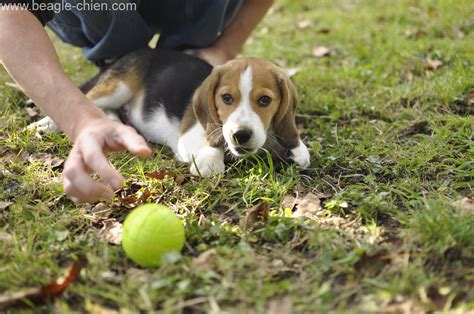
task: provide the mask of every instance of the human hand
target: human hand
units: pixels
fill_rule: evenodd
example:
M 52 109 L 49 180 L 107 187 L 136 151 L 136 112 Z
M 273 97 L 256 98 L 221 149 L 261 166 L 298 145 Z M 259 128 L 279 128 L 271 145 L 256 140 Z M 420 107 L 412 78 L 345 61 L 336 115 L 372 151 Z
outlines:
M 104 118 L 99 121 L 89 121 L 87 126 L 81 129 L 76 137 L 74 146 L 69 155 L 65 163 L 62 177 L 65 193 L 81 202 L 93 202 L 103 198 L 111 199 L 114 195 L 114 190 L 118 189 L 123 185 L 124 179 L 120 174 L 110 163 L 106 157 L 106 152 L 113 151 L 122 151 L 126 150 L 140 157 L 146 157 L 151 155 L 151 151 L 142 137 L 131 127 Z M 97 181 L 91 178 L 91 173 L 96 173 L 103 180 Z
M 235 55 L 224 50 L 214 47 L 207 47 L 209 48 L 195 49 L 190 49 L 183 51 L 186 53 L 202 59 L 212 65 L 215 66 L 223 64 L 235 57 Z

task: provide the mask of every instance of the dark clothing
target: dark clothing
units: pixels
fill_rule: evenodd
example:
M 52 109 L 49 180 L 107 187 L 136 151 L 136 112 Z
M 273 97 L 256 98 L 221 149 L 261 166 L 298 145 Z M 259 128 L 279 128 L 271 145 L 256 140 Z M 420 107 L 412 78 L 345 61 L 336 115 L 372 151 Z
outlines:
M 43 25 L 47 24 L 63 41 L 82 48 L 85 55 L 89 60 L 98 61 L 109 58 L 115 58 L 146 46 L 156 32 L 160 34 L 157 47 L 173 49 L 201 48 L 210 46 L 233 19 L 244 0 L 92 0 L 0 0 L 0 4 L 29 4 L 29 10 L 41 21 Z M 43 6 L 43 10 L 37 9 L 40 2 Z M 96 10 L 99 5 L 101 10 Z

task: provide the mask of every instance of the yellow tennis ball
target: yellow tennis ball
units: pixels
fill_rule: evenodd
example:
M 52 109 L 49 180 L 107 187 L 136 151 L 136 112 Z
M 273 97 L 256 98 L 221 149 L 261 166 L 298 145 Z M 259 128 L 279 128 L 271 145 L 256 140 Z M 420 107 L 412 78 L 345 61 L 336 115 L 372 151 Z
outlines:
M 156 266 L 160 264 L 162 256 L 169 252 L 180 251 L 183 247 L 185 238 L 183 224 L 177 215 L 166 206 L 158 204 L 145 204 L 134 209 L 127 217 L 123 225 L 122 234 L 122 246 L 127 255 L 135 262 L 140 265 L 145 267 Z

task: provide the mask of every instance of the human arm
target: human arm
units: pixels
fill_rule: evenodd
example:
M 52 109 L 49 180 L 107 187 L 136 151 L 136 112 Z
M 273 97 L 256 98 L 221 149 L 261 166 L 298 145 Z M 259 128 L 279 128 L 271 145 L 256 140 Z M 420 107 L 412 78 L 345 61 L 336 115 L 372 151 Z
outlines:
M 105 156 L 106 151 L 128 150 L 140 156 L 148 156 L 151 152 L 144 140 L 131 128 L 108 119 L 105 114 L 92 103 L 69 79 L 62 69 L 53 46 L 42 25 L 34 15 L 27 11 L 5 9 L 0 7 L 0 60 L 12 77 L 46 114 L 51 117 L 70 138 L 74 142 L 74 146 L 65 164 L 63 175 L 63 182 L 66 193 L 83 201 L 94 201 L 102 197 L 110 197 L 114 194 L 111 188 L 118 189 L 123 183 L 123 178 L 111 165 Z M 92 172 L 97 173 L 104 181 L 95 181 L 88 175 Z
M 244 0 L 244 1 L 239 11 L 234 19 L 228 27 L 223 32 L 219 38 L 215 41 L 213 45 L 207 48 L 191 50 L 190 52 L 200 57 L 213 65 L 217 65 L 222 64 L 236 57 L 240 52 L 245 42 L 274 2 L 273 0 Z

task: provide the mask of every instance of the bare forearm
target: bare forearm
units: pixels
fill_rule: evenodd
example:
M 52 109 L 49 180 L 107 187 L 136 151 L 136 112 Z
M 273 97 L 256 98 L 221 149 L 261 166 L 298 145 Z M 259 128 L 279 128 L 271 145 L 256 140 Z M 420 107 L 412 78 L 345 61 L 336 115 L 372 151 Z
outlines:
M 226 51 L 229 55 L 230 58 L 234 58 L 241 50 L 245 42 L 255 28 L 262 19 L 274 1 L 272 0 L 245 0 L 239 12 L 232 23 L 225 30 L 218 40 L 214 43 L 213 47 L 219 49 Z
M 26 94 L 33 99 L 38 106 L 57 123 L 68 136 L 75 139 L 82 123 L 96 118 L 100 119 L 105 118 L 103 112 L 96 108 L 75 85 L 71 82 L 62 69 L 53 46 L 41 24 L 29 11 L 0 10 L 0 56 L 0 60 L 13 78 L 23 89 Z

